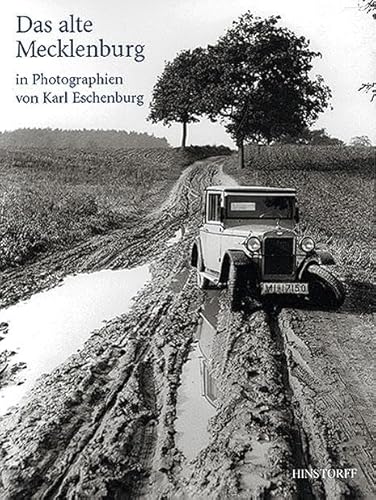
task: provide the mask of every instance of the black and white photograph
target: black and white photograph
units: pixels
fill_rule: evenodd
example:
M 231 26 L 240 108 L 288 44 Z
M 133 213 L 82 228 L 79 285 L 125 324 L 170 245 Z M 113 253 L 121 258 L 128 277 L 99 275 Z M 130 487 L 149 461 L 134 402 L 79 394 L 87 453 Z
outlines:
M 376 0 L 106 0 L 18 0 L 2 2 L 0 25 L 0 500 L 78 499 L 151 500 L 372 500 L 376 498 L 376 336 L 375 213 L 376 135 Z

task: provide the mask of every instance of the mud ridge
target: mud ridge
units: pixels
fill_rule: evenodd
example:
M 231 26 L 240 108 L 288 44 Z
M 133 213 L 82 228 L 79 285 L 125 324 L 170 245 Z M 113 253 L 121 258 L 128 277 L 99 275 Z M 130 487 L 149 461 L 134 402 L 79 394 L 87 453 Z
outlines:
M 278 314 L 275 312 L 268 312 L 266 316 L 266 321 L 270 329 L 271 336 L 275 341 L 278 348 L 281 354 L 280 365 L 284 389 L 286 396 L 286 402 L 289 408 L 291 421 L 291 448 L 294 459 L 294 469 L 308 469 L 311 465 L 311 461 L 309 453 L 309 446 L 304 428 L 302 424 L 301 417 L 297 414 L 298 410 L 290 381 L 289 368 L 286 355 L 286 350 L 284 338 L 280 329 L 278 321 Z M 308 479 L 303 478 L 296 481 L 298 497 L 306 499 L 324 498 L 322 485 L 317 483 L 313 486 Z

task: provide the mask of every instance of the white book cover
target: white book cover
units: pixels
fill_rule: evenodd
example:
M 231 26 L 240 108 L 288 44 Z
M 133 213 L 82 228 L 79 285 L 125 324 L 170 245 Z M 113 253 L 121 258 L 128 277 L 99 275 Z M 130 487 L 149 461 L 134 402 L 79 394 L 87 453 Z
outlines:
M 375 499 L 375 310 L 374 233 L 376 68 L 375 63 L 376 7 L 374 0 L 297 1 L 257 0 L 140 0 L 16 1 L 2 3 L 0 22 L 1 77 L 0 82 L 0 498 L 177 499 L 291 498 L 314 499 Z

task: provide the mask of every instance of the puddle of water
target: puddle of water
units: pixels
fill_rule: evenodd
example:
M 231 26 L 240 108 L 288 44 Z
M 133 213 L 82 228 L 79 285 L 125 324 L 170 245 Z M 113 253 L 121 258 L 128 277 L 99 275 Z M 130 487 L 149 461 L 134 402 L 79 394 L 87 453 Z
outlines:
M 216 332 L 212 325 L 203 316 L 197 331 L 198 340 L 193 343 L 193 348 L 182 370 L 182 382 L 177 394 L 177 418 L 175 424 L 176 432 L 176 445 L 184 454 L 188 461 L 193 460 L 203 448 L 209 444 L 210 436 L 208 429 L 208 420 L 216 414 L 215 404 L 217 393 L 215 382 L 210 372 L 210 356 L 213 339 Z
M 199 340 L 199 347 L 202 354 L 206 359 L 208 362 L 211 357 L 211 353 L 213 342 L 214 337 L 216 333 L 216 330 L 211 323 L 207 320 L 205 316 L 203 316 L 199 326 L 197 330 L 197 337 Z
M 184 232 L 182 228 L 180 228 L 175 232 L 174 236 L 168 239 L 166 244 L 168 245 L 166 246 L 171 246 L 180 241 L 184 234 Z
M 182 384 L 179 389 L 177 400 L 177 418 L 175 426 L 177 432 L 176 437 L 176 442 L 177 446 L 184 454 L 186 458 L 190 461 L 196 457 L 200 450 L 209 444 L 210 435 L 207 429 L 208 420 L 215 415 L 215 409 L 203 395 L 201 380 L 200 352 L 198 348 L 198 342 L 196 342 L 182 371 Z
M 100 327 L 103 321 L 108 320 L 129 311 L 134 297 L 150 278 L 149 265 L 144 265 L 136 268 L 116 271 L 106 270 L 93 273 L 68 276 L 61 285 L 47 291 L 36 294 L 27 300 L 0 311 L 0 322 L 9 322 L 9 330 L 5 338 L 0 343 L 0 352 L 7 350 L 17 352 L 12 358 L 12 363 L 26 362 L 27 367 L 21 372 L 25 382 L 21 385 L 8 386 L 0 390 L 0 414 L 4 414 L 9 407 L 18 403 L 26 392 L 30 389 L 41 374 L 49 372 L 80 348 L 93 330 Z

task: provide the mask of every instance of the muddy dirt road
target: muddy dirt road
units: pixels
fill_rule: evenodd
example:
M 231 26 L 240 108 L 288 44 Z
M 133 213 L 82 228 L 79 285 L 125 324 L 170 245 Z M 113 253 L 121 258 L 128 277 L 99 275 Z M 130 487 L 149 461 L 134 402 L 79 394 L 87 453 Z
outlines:
M 129 312 L 107 322 L 93 333 L 79 350 L 50 373 L 40 378 L 16 408 L 9 408 L 0 421 L 0 498 L 304 498 L 374 498 L 376 494 L 372 457 L 374 446 L 376 396 L 373 365 L 374 341 L 374 316 L 352 292 L 340 312 L 286 308 L 277 316 L 251 304 L 240 312 L 230 311 L 228 290 L 200 292 L 187 262 L 187 256 L 201 218 L 202 191 L 206 185 L 231 181 L 224 177 L 221 157 L 195 163 L 186 169 L 164 204 L 136 227 L 97 237 L 68 251 L 3 275 L 1 305 L 6 306 L 53 286 L 70 274 L 132 267 L 149 264 L 151 278 L 137 295 Z M 353 478 L 294 479 L 291 471 L 309 467 L 320 469 L 357 469 Z M 9 356 L 1 360 L 2 387 L 21 380 L 22 375 Z M 3 326 L 4 336 L 11 335 L 11 324 Z

